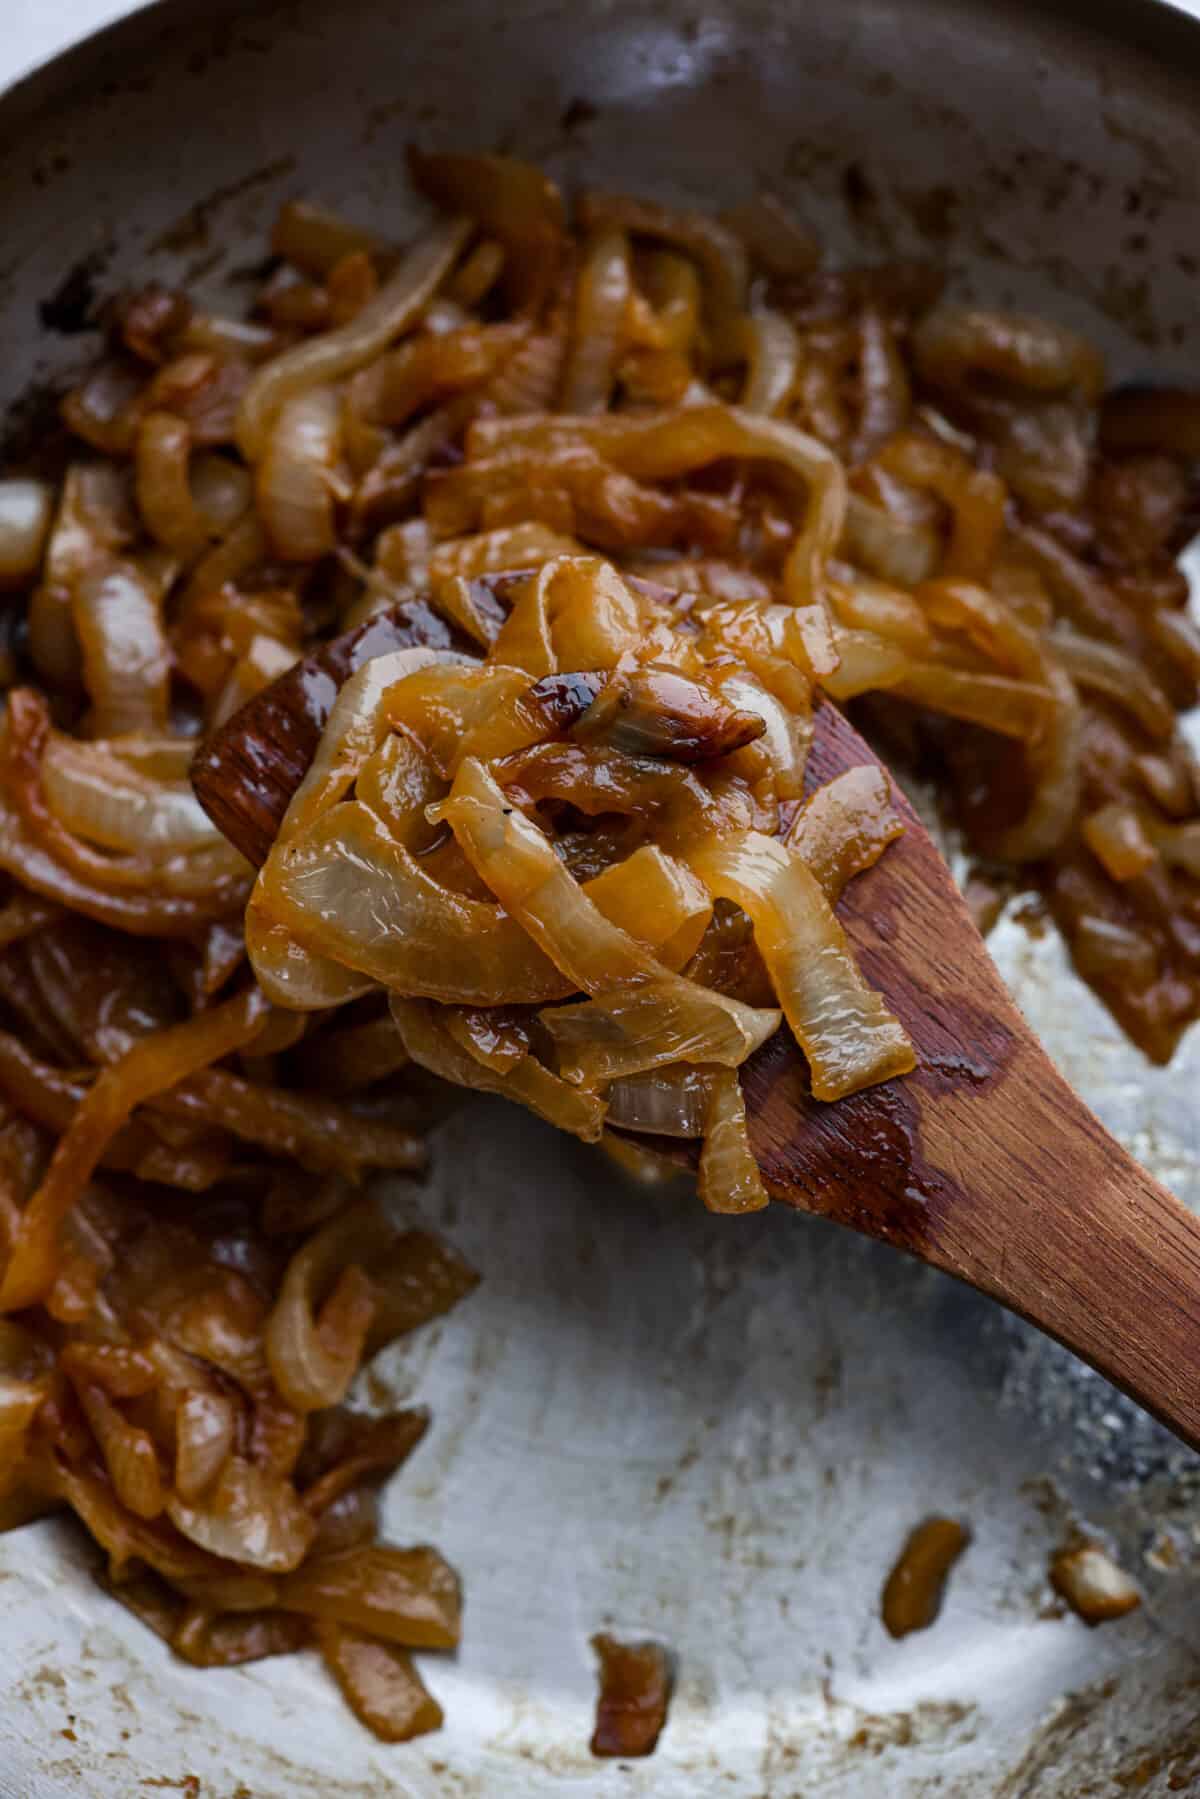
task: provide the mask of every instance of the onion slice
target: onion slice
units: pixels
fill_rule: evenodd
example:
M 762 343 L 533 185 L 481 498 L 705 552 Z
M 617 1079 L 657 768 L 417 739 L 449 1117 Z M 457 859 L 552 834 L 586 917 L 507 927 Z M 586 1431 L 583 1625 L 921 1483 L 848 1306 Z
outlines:
M 120 1061 L 101 1071 L 57 1146 L 43 1182 L 24 1211 L 0 1285 L 0 1312 L 20 1310 L 42 1297 L 55 1275 L 59 1229 L 114 1135 L 139 1104 L 252 1041 L 268 1019 L 269 1005 L 259 992 L 251 988 L 237 998 L 137 1042 Z
M 336 542 L 332 477 L 341 442 L 341 402 L 334 388 L 316 385 L 294 395 L 283 403 L 268 433 L 256 480 L 258 514 L 276 553 L 288 561 L 311 562 L 332 552 Z
M 368 363 L 414 322 L 435 293 L 467 241 L 471 228 L 465 219 L 441 221 L 411 249 L 372 300 L 347 325 L 297 345 L 258 368 L 243 396 L 237 420 L 237 443 L 249 462 L 258 462 L 265 449 L 269 427 L 288 399 L 310 388 L 340 380 Z
M 562 386 L 561 409 L 569 413 L 586 414 L 602 412 L 607 407 L 623 336 L 625 315 L 633 291 L 628 236 L 622 229 L 604 229 L 597 232 L 587 246 L 576 285 L 571 340 Z
M 744 1097 L 737 1071 L 728 1069 L 713 1070 L 708 1078 L 704 1141 L 698 1168 L 698 1193 L 709 1211 L 726 1214 L 739 1214 L 762 1209 L 768 1204 L 768 1196 L 750 1145 Z
M 689 859 L 714 896 L 739 905 L 752 919 L 755 938 L 788 1021 L 809 1062 L 815 1098 L 830 1101 L 912 1070 L 916 1058 L 906 1033 L 878 995 L 866 985 L 855 964 L 844 933 L 818 883 L 804 863 L 775 840 L 750 832 L 700 846 Z
M 191 790 L 183 781 L 165 781 L 142 775 L 114 748 L 102 743 L 83 743 L 55 732 L 48 741 L 42 762 L 42 781 L 48 803 L 67 830 L 107 848 L 132 854 L 162 855 L 219 845 L 222 836 L 206 815 Z
M 287 1402 L 302 1413 L 340 1404 L 358 1367 L 374 1312 L 374 1302 L 362 1272 L 390 1245 L 395 1235 L 374 1203 L 368 1201 L 348 1212 L 341 1212 L 298 1251 L 288 1265 L 264 1334 L 265 1351 L 275 1382 Z M 348 1288 L 346 1274 L 360 1277 Z
M 605 1106 L 595 1093 L 581 1091 L 553 1074 L 532 1054 L 526 1054 L 506 1073 L 498 1073 L 456 1044 L 440 1015 L 441 1009 L 423 1001 L 391 995 L 392 1015 L 410 1059 L 453 1084 L 499 1095 L 517 1101 L 553 1125 L 588 1142 L 598 1142 L 604 1125 Z
M 323 1658 L 354 1713 L 380 1740 L 391 1743 L 407 1741 L 442 1727 L 443 1711 L 424 1686 L 406 1650 L 326 1619 L 317 1623 L 317 1639 Z
M 133 561 L 114 561 L 85 575 L 74 592 L 73 617 L 83 656 L 83 677 L 93 704 L 95 734 L 112 737 L 128 732 L 162 732 L 166 729 L 171 658 L 162 616 L 163 584 Z

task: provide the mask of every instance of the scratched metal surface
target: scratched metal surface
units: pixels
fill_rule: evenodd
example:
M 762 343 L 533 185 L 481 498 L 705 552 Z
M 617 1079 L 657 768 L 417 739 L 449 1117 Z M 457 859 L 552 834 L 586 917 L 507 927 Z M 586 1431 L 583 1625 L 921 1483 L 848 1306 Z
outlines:
M 485 1102 L 440 1127 L 431 1181 L 395 1192 L 396 1205 L 446 1231 L 485 1273 L 484 1286 L 456 1315 L 382 1357 L 369 1391 L 432 1404 L 435 1428 L 387 1495 L 387 1535 L 443 1545 L 467 1582 L 466 1634 L 458 1659 L 428 1662 L 448 1726 L 417 1745 L 385 1750 L 360 1732 L 309 1658 L 195 1674 L 92 1588 L 82 1539 L 54 1523 L 0 1540 L 0 1799 L 112 1799 L 189 1784 L 207 1799 L 579 1795 L 993 1799 L 1187 1791 L 1195 1767 L 1200 1491 L 1195 1460 L 1065 1354 L 962 1288 L 830 1225 L 782 1214 L 724 1223 L 700 1213 L 686 1186 L 652 1198 L 628 1189 L 581 1147 Z M 39 76 L 0 106 L 0 400 L 73 365 L 89 340 L 46 337 L 36 307 L 83 257 L 100 291 L 118 270 L 183 278 L 228 293 L 284 194 L 309 190 L 401 230 L 405 139 L 510 144 L 590 177 L 712 203 L 772 178 L 840 248 L 932 250 L 978 293 L 1043 306 L 1097 334 L 1125 372 L 1189 368 L 1198 147 L 1195 37 L 1161 5 L 1092 6 L 1088 30 L 1016 3 L 966 9 L 945 0 L 834 0 L 800 9 L 775 0 L 607 0 L 582 12 L 554 0 L 391 6 L 372 0 L 245 7 L 177 0 Z M 1148 1070 L 1066 969 L 1056 941 L 1008 917 L 991 940 L 1002 969 L 1052 1054 L 1117 1134 L 1192 1205 L 1200 1204 L 1196 1036 L 1167 1071 Z M 678 1688 L 658 1754 L 646 1764 L 598 1765 L 587 1754 L 594 1675 L 587 1640 L 600 1627 L 661 1637 L 677 1656 Z M 974 1534 L 934 1630 L 893 1644 L 878 1623 L 879 1586 L 909 1526 L 933 1508 L 968 1519 Z M 1106 1532 L 1147 1593 L 1141 1612 L 1093 1633 L 1049 1603 L 1046 1557 L 1079 1518 Z

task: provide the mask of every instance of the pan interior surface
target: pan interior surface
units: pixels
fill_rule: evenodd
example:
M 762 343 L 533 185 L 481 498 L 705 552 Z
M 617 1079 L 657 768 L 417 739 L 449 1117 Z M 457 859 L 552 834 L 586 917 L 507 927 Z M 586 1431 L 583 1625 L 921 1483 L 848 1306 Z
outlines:
M 1194 1458 L 1071 1358 L 965 1288 L 815 1219 L 710 1219 L 684 1187 L 651 1196 L 627 1187 L 586 1150 L 486 1101 L 440 1126 L 429 1185 L 396 1191 L 396 1206 L 446 1232 L 485 1276 L 455 1319 L 387 1352 L 372 1372 L 394 1399 L 432 1405 L 432 1432 L 385 1499 L 385 1535 L 397 1542 L 438 1541 L 465 1577 L 466 1629 L 461 1655 L 428 1671 L 448 1718 L 441 1734 L 386 1751 L 360 1731 L 307 1657 L 198 1675 L 94 1589 L 82 1537 L 53 1522 L 0 1539 L 8 1678 L 0 1703 L 0 1796 L 126 1799 L 140 1781 L 264 1799 L 318 1795 L 691 1795 L 1010 1799 L 1199 1790 L 1200 1488 Z M 237 303 L 282 198 L 307 193 L 400 237 L 416 214 L 403 169 L 405 144 L 499 148 L 535 157 L 559 176 L 716 208 L 770 184 L 844 257 L 934 256 L 960 292 L 1043 311 L 1092 335 L 1124 377 L 1193 370 L 1200 133 L 1200 28 L 1152 0 L 1084 9 L 863 0 L 567 5 L 560 1 L 236 5 L 176 0 L 137 15 L 34 76 L 0 104 L 0 399 L 18 430 L 44 392 L 92 353 L 91 306 L 118 285 L 156 277 Z M 1015 907 L 990 939 L 1003 972 L 1052 1055 L 1118 1137 L 1189 1204 L 1200 1207 L 1199 1038 L 1193 1033 L 1168 1069 L 1149 1069 L 1069 970 L 1054 933 L 1033 934 Z M 588 1638 L 600 1629 L 667 1642 L 679 1668 L 668 1728 L 650 1762 L 604 1765 L 588 1755 L 595 1673 Z M 974 1537 L 932 1630 L 894 1643 L 878 1621 L 881 1584 L 910 1528 L 934 1511 L 967 1521 Z M 1146 1594 L 1140 1611 L 1094 1632 L 1060 1609 L 1046 1584 L 1047 1558 L 1077 1526 L 1105 1533 Z

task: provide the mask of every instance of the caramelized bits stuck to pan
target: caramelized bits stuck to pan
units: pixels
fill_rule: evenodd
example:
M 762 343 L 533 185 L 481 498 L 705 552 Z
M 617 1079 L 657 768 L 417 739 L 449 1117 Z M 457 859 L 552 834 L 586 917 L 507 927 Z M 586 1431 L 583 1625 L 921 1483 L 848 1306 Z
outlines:
M 108 1588 L 195 1666 L 225 1665 L 316 1644 L 360 1719 L 390 1741 L 439 1721 L 406 1656 L 456 1642 L 458 1581 L 437 1551 L 377 1542 L 376 1487 L 413 1449 L 424 1421 L 360 1408 L 356 1375 L 379 1347 L 464 1299 L 476 1278 L 449 1246 L 398 1224 L 363 1188 L 372 1172 L 419 1173 L 439 1094 L 465 1087 L 506 1095 L 654 1181 L 665 1136 L 698 1142 L 700 1199 L 728 1215 L 766 1205 L 738 1070 L 778 1028 L 795 1034 L 822 1102 L 904 1075 L 914 1061 L 906 1032 L 855 964 L 834 908 L 899 832 L 886 776 L 858 769 L 813 792 L 805 766 L 816 707 L 836 700 L 932 774 L 980 857 L 980 891 L 1040 889 L 1081 973 L 1150 1056 L 1164 1061 L 1200 1007 L 1200 780 L 1176 720 L 1197 699 L 1200 649 L 1177 559 L 1196 518 L 1200 398 L 1184 391 L 1111 392 L 1093 347 L 1053 321 L 942 302 L 939 271 L 907 264 L 836 271 L 780 199 L 748 196 L 722 221 L 607 192 L 564 197 L 542 172 L 504 156 L 413 155 L 426 223 L 375 231 L 299 199 L 276 222 L 270 275 L 243 317 L 158 286 L 112 299 L 104 354 L 73 386 L 35 456 L 0 475 L 0 1524 L 70 1509 L 105 1555 Z M 295 760 L 303 783 L 247 861 L 195 799 L 198 746 L 284 671 L 355 631 L 358 671 L 312 678 L 326 728 Z M 661 1652 L 609 1645 L 597 1749 L 636 1754 L 657 1736 L 668 1682 Z M 921 1529 L 889 1585 L 888 1628 L 924 1626 L 965 1533 L 941 1520 Z M 383 612 L 406 620 L 404 646 L 373 654 Z
M 653 1753 L 665 1723 L 672 1689 L 672 1673 L 669 1655 L 659 1644 L 649 1641 L 624 1643 L 604 1633 L 591 1639 L 598 1659 L 600 1684 L 591 1749 L 594 1756 L 609 1758 L 639 1758 Z
M 1049 1578 L 1054 1589 L 1086 1624 L 1093 1626 L 1124 1616 L 1141 1605 L 1141 1595 L 1136 1585 L 1097 1541 L 1087 1541 L 1061 1549 L 1052 1557 L 1049 1568 Z
M 940 1612 L 946 1582 L 953 1567 L 969 1545 L 970 1533 L 960 1522 L 946 1518 L 934 1517 L 925 1521 L 911 1533 L 884 1586 L 882 1598 L 882 1620 L 890 1635 L 899 1638 L 932 1625 Z

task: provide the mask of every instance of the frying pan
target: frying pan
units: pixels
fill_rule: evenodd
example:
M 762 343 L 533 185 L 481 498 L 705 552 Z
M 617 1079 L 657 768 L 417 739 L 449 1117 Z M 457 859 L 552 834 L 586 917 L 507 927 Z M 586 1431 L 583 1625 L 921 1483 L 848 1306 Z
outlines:
M 486 1275 L 468 1306 L 384 1356 L 374 1373 L 393 1396 L 432 1404 L 434 1429 L 386 1497 L 386 1536 L 438 1542 L 465 1575 L 468 1607 L 461 1655 L 428 1671 L 449 1720 L 442 1734 L 393 1750 L 367 1739 L 305 1657 L 233 1671 L 194 1673 L 91 1587 L 88 1546 L 57 1521 L 0 1539 L 0 1799 L 121 1799 L 158 1787 L 219 1798 L 609 1795 L 976 1799 L 1199 1791 L 1200 1493 L 1196 1460 L 1069 1357 L 965 1288 L 814 1219 L 705 1217 L 685 1188 L 648 1197 L 533 1120 L 480 1101 L 439 1127 L 433 1177 L 394 1202 L 449 1235 Z M 271 0 L 169 0 L 128 18 L 32 75 L 0 102 L 0 397 L 19 436 L 54 383 L 89 355 L 92 307 L 114 283 L 159 276 L 229 303 L 244 294 L 278 201 L 309 192 L 397 236 L 408 224 L 405 142 L 512 149 L 546 161 L 556 173 L 713 207 L 770 182 L 843 254 L 935 256 L 960 292 L 1045 311 L 1091 334 L 1129 378 L 1194 369 L 1200 167 L 1200 27 L 1160 0 L 1037 6 L 1018 0 L 602 0 L 584 8 L 564 0 Z M 1200 1205 L 1199 1037 L 1193 1033 L 1168 1070 L 1148 1069 L 1066 967 L 1056 939 L 1014 907 L 991 939 L 1004 973 L 1053 1055 L 1118 1137 L 1190 1203 Z M 605 1628 L 670 1644 L 679 1676 L 668 1727 L 652 1761 L 619 1766 L 590 1760 L 591 1633 Z M 974 1534 L 934 1629 L 894 1644 L 877 1618 L 881 1582 L 909 1528 L 932 1510 L 964 1518 Z M 1078 1525 L 1102 1534 L 1146 1591 L 1141 1611 L 1093 1632 L 1054 1605 L 1046 1557 Z

